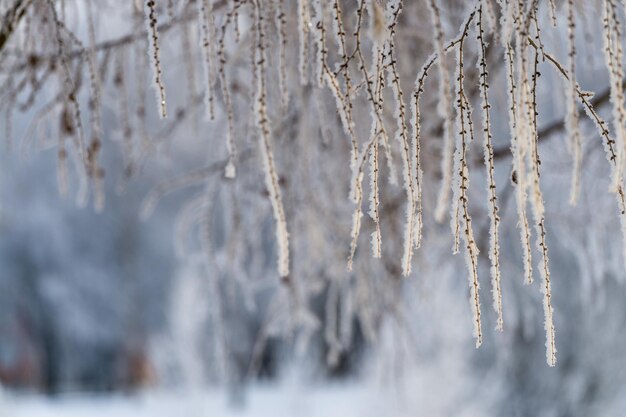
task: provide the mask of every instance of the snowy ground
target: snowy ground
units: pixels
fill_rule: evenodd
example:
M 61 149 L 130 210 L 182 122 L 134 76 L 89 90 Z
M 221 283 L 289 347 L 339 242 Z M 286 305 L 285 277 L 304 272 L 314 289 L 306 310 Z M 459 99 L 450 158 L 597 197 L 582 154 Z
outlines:
M 345 386 L 326 387 L 322 389 L 310 389 L 305 393 L 303 388 L 296 388 L 269 386 L 259 386 L 247 392 L 244 404 L 237 404 L 222 392 L 210 391 L 192 394 L 179 394 L 172 392 L 153 392 L 126 396 L 118 395 L 108 396 L 66 395 L 56 398 L 27 395 L 14 396 L 5 393 L 0 401 L 0 417 L 163 417 L 167 416 L 178 417 L 235 417 L 259 416 L 286 417 L 312 417 L 321 416 L 328 417 L 375 416 L 388 415 L 382 407 L 385 402 L 375 396 L 368 395 L 365 387 Z
M 471 405 L 461 408 L 449 401 L 444 407 L 434 397 L 427 401 L 419 390 L 400 393 L 397 389 L 360 383 L 338 384 L 325 384 L 319 387 L 284 383 L 280 385 L 258 385 L 247 391 L 244 401 L 233 401 L 232 396 L 218 391 L 210 391 L 178 393 L 170 391 L 155 391 L 132 395 L 62 395 L 57 398 L 29 395 L 0 394 L 0 417 L 266 417 L 376 417 L 387 416 L 398 417 L 422 415 L 443 416 L 451 415 L 467 417 L 489 415 L 485 411 L 473 409 Z

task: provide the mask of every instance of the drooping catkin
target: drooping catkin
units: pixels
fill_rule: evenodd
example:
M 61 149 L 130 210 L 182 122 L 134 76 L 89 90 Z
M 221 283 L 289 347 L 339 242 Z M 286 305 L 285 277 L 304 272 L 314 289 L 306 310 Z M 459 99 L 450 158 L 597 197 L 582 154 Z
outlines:
M 267 112 L 266 69 L 266 36 L 263 13 L 264 13 L 263 0 L 255 0 L 255 23 L 257 34 L 256 57 L 257 85 L 255 103 L 256 124 L 261 138 L 261 152 L 265 173 L 265 179 L 276 223 L 276 237 L 278 249 L 278 273 L 284 280 L 289 276 L 289 236 L 278 176 L 275 165 L 271 142 L 271 129 L 270 122 Z
M 479 56 L 477 62 L 477 69 L 479 73 L 479 82 L 480 86 L 483 112 L 484 159 L 487 177 L 487 190 L 490 222 L 489 231 L 489 257 L 491 264 L 490 270 L 493 300 L 493 306 L 497 316 L 497 322 L 496 329 L 503 331 L 502 295 L 500 278 L 499 241 L 499 219 L 495 175 L 495 169 L 490 114 L 491 107 L 489 102 L 488 89 L 489 90 L 486 52 L 487 44 L 484 38 L 483 9 L 482 4 L 478 9 L 478 16 L 477 29 L 479 44 Z
M 151 65 L 153 70 L 153 77 L 155 93 L 159 110 L 159 115 L 162 119 L 167 117 L 165 90 L 165 86 L 162 77 L 162 70 L 160 54 L 159 37 L 157 22 L 156 0 L 146 0 L 145 7 L 146 16 L 145 21 L 147 26 L 148 40 L 148 55 L 151 61 Z

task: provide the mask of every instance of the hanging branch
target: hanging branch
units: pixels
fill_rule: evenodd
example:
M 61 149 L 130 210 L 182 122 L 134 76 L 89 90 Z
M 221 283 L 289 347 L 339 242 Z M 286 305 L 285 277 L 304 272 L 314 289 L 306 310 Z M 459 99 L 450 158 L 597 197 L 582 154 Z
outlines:
M 539 50 L 535 50 L 535 55 L 532 76 L 532 102 L 530 107 L 533 115 L 532 119 L 533 135 L 531 144 L 532 148 L 528 156 L 533 162 L 531 166 L 533 198 L 534 204 L 531 204 L 537 237 L 537 241 L 536 246 L 541 255 L 541 260 L 538 266 L 543 280 L 543 286 L 542 291 L 544 295 L 543 305 L 544 311 L 544 323 L 546 334 L 546 350 L 547 362 L 549 366 L 556 366 L 555 330 L 553 319 L 553 309 L 551 299 L 551 287 L 550 272 L 548 262 L 548 249 L 546 239 L 545 212 L 543 197 L 540 187 L 540 160 L 538 146 L 537 123 L 537 110 L 536 97 L 537 81 L 539 74 L 538 68 L 539 58 Z
M 355 49 L 353 55 L 357 56 L 359 69 L 363 76 L 370 108 L 370 116 L 373 121 L 373 129 L 371 133 L 369 141 L 359 155 L 352 173 L 350 196 L 352 200 L 357 204 L 353 216 L 351 236 L 350 254 L 348 258 L 348 271 L 352 270 L 354 256 L 357 244 L 361 223 L 362 212 L 361 211 L 361 206 L 363 198 L 362 193 L 362 183 L 364 176 L 364 167 L 372 148 L 378 140 L 382 136 L 383 146 L 388 142 L 388 136 L 384 126 L 381 113 L 382 109 L 374 91 L 373 84 L 366 66 L 366 61 L 362 50 L 361 39 L 362 24 L 366 0 L 360 0 L 359 7 L 357 10 L 357 22 L 354 34 L 355 40 Z M 387 157 L 388 163 L 391 163 L 390 151 Z
M 591 99 L 592 93 L 586 92 L 577 87 L 577 94 L 580 101 L 586 114 L 594 123 L 599 134 L 603 139 L 603 144 L 607 159 L 611 166 L 612 177 L 618 177 L 617 189 L 614 190 L 612 185 L 610 191 L 614 192 L 617 200 L 620 218 L 620 222 L 623 239 L 623 250 L 624 260 L 626 263 L 626 193 L 624 190 L 624 179 L 622 174 L 619 170 L 619 143 L 610 136 L 607 123 L 601 118 L 595 109 Z M 569 81 L 570 76 L 562 65 L 549 53 L 544 53 L 546 60 L 554 66 L 559 74 Z M 596 106 L 602 101 L 598 100 Z M 528 40 L 532 44 L 533 40 Z
M 226 143 L 229 158 L 225 170 L 225 178 L 234 178 L 236 175 L 236 164 L 237 150 L 235 141 L 234 124 L 234 114 L 232 100 L 229 86 L 226 74 L 226 54 L 225 39 L 227 30 L 230 24 L 237 19 L 237 13 L 240 7 L 244 4 L 244 0 L 234 0 L 233 6 L 226 15 L 225 21 L 221 27 L 221 33 L 218 42 L 218 49 L 217 51 L 219 64 L 218 71 L 222 92 L 223 99 L 226 107 L 227 119 L 228 126 Z M 254 76 L 257 75 L 255 69 Z M 256 64 L 253 61 L 253 66 Z
M 423 173 L 421 168 L 420 155 L 420 109 L 419 104 L 420 96 L 424 91 L 424 86 L 428 72 L 438 56 L 434 53 L 426 62 L 422 68 L 418 73 L 412 98 L 412 111 L 411 123 L 413 131 L 413 138 L 412 142 L 413 158 L 415 165 L 414 175 L 416 188 L 416 219 L 415 244 L 417 250 L 420 246 L 422 237 L 423 221 L 422 198 L 422 193 Z
M 458 46 L 457 53 L 457 71 L 456 75 L 457 87 L 457 124 L 458 132 L 454 162 L 454 171 L 458 176 L 453 184 L 454 188 L 453 207 L 457 208 L 460 212 L 458 224 L 453 217 L 454 226 L 461 229 L 461 235 L 465 248 L 465 259 L 469 274 L 470 300 L 473 315 L 474 331 L 474 336 L 476 340 L 476 348 L 482 344 L 482 331 L 479 292 L 478 265 L 478 249 L 474 236 L 471 217 L 469 211 L 469 204 L 467 191 L 469 186 L 469 170 L 466 157 L 468 141 L 473 134 L 471 127 L 471 112 L 464 88 L 464 64 L 463 59 L 464 41 L 468 34 L 470 25 L 474 18 L 476 12 L 472 11 L 465 23 L 461 34 L 456 42 Z M 469 126 L 465 127 L 467 122 Z
M 276 224 L 276 239 L 278 246 L 278 270 L 280 277 L 286 280 L 289 274 L 289 238 L 285 213 L 282 200 L 278 176 L 275 166 L 274 157 L 270 141 L 271 137 L 270 122 L 267 114 L 266 93 L 266 43 L 265 39 L 266 35 L 263 14 L 263 0 L 255 0 L 255 23 L 258 40 L 255 50 L 256 64 L 257 96 L 255 101 L 256 121 L 261 138 L 261 152 L 264 165 L 266 185 L 268 190 Z
M 479 80 L 481 91 L 483 114 L 484 148 L 484 158 L 488 183 L 487 187 L 490 224 L 489 255 L 491 263 L 491 278 L 493 301 L 493 307 L 497 314 L 497 322 L 496 329 L 503 331 L 502 295 L 500 279 L 499 242 L 499 232 L 498 228 L 500 220 L 498 213 L 497 195 L 496 188 L 490 113 L 490 107 L 488 93 L 489 86 L 488 81 L 486 50 L 487 45 L 484 38 L 483 17 L 483 8 L 481 4 L 478 9 L 478 16 L 477 29 L 480 54 L 477 63 L 477 68 L 479 72 Z
M 146 0 L 146 22 L 148 30 L 148 38 L 149 50 L 148 54 L 151 61 L 154 74 L 154 83 L 153 85 L 158 102 L 159 114 L 161 118 L 166 118 L 167 116 L 165 93 L 165 87 L 162 78 L 162 71 L 160 55 L 159 38 L 159 34 L 157 24 L 157 16 L 155 0 Z
M 341 105 L 342 110 L 341 115 L 344 128 L 349 136 L 351 141 L 352 151 L 350 162 L 350 167 L 353 172 L 355 170 L 358 158 L 358 144 L 354 130 L 354 124 L 352 112 L 353 105 L 351 100 L 352 92 L 352 82 L 349 67 L 349 63 L 353 56 L 348 56 L 345 32 L 343 22 L 340 0 L 334 0 L 331 10 L 333 14 L 332 18 L 333 24 L 333 30 L 341 57 L 341 62 L 339 66 L 339 70 L 343 77 L 345 85 L 345 91 L 343 95 L 343 102 Z M 337 73 L 333 73 L 333 78 L 330 73 L 326 76 L 331 80 L 337 76 Z M 333 92 L 337 96 L 341 89 L 336 87 Z M 329 72 L 329 67 L 324 69 Z M 338 96 L 336 101 L 340 102 Z
M 387 46 L 390 71 L 389 72 L 389 82 L 392 86 L 395 94 L 396 108 L 394 112 L 394 117 L 397 122 L 396 137 L 401 146 L 403 161 L 403 170 L 404 186 L 407 196 L 406 222 L 404 234 L 404 250 L 402 260 L 402 272 L 404 276 L 408 276 L 411 271 L 411 263 L 414 246 L 414 237 L 415 227 L 414 222 L 416 197 L 415 188 L 413 181 L 414 174 L 413 169 L 411 148 L 406 120 L 406 112 L 403 93 L 400 83 L 396 60 L 394 56 L 394 51 L 395 47 L 394 43 L 395 29 L 398 17 L 402 9 L 402 3 L 399 1 L 392 1 L 387 4 L 388 10 L 388 27 L 390 32 Z

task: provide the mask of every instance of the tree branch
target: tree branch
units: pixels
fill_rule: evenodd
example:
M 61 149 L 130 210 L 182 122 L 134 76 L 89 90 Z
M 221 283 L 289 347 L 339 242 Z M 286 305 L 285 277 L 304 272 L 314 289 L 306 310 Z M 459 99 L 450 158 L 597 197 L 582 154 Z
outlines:
M 564 119 L 558 119 L 546 125 L 538 133 L 540 143 L 541 142 L 546 140 L 553 135 L 565 129 L 565 123 Z M 600 94 L 593 97 L 590 103 L 593 108 L 596 109 L 602 106 L 608 102 L 610 98 L 610 88 L 608 88 Z M 503 159 L 511 156 L 510 148 L 508 147 L 502 147 L 494 150 L 494 159 Z M 586 114 L 584 108 L 579 108 L 579 116 L 581 120 L 586 118 Z M 626 78 L 622 83 L 622 88 L 626 88 Z
M 144 39 L 147 35 L 147 31 L 143 30 L 142 31 L 131 33 L 118 38 L 96 44 L 93 48 L 95 52 L 106 51 L 132 43 L 139 39 Z M 61 57 L 55 53 L 54 54 L 42 55 L 30 54 L 25 61 L 10 68 L 9 71 L 14 72 L 23 71 L 32 66 L 32 62 L 47 62 L 56 60 Z M 198 12 L 194 11 L 188 11 L 164 23 L 158 25 L 157 30 L 160 33 L 165 33 L 178 25 L 178 24 L 187 22 L 196 18 Z M 80 49 L 76 49 L 68 53 L 66 59 L 73 59 L 79 58 L 84 54 L 84 50 Z M 213 11 L 223 7 L 227 4 L 227 0 L 220 0 L 213 5 Z M 0 52 L 2 49 L 3 44 L 2 39 L 2 32 L 0 32 Z M 32 0 L 19 0 L 18 3 L 24 1 L 29 2 Z

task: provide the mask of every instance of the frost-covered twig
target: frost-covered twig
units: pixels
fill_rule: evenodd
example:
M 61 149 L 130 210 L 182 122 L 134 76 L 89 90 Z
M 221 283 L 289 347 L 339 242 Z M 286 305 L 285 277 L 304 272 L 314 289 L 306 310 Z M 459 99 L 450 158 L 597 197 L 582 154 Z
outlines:
M 388 10 L 387 22 L 390 31 L 388 44 L 388 57 L 390 66 L 389 77 L 389 82 L 393 87 L 396 104 L 394 113 L 394 117 L 397 122 L 396 137 L 401 146 L 403 162 L 403 172 L 404 186 L 407 196 L 406 222 L 404 236 L 404 250 L 402 260 L 402 268 L 404 276 L 408 276 L 411 271 L 411 263 L 414 245 L 414 237 L 415 227 L 414 222 L 416 197 L 415 188 L 413 180 L 412 155 L 408 129 L 406 123 L 406 112 L 403 93 L 400 82 L 396 61 L 394 54 L 394 42 L 395 28 L 398 16 L 402 8 L 400 0 L 391 1 L 387 4 Z
M 423 223 L 422 202 L 423 175 L 420 158 L 420 108 L 419 106 L 420 96 L 424 91 L 424 86 L 428 72 L 438 56 L 434 54 L 426 60 L 426 62 L 419 72 L 416 78 L 414 91 L 412 97 L 412 106 L 411 124 L 413 131 L 412 142 L 412 146 L 414 166 L 414 173 L 416 193 L 415 192 L 416 204 L 415 237 L 415 244 L 416 248 L 420 247 L 422 236 Z
M 148 35 L 149 54 L 154 74 L 154 84 L 153 84 L 158 102 L 159 114 L 161 118 L 166 118 L 167 114 L 164 82 L 162 78 L 162 70 L 160 54 L 159 37 L 157 22 L 157 13 L 155 0 L 146 0 L 146 20 Z
M 498 211 L 494 161 L 490 114 L 491 107 L 489 102 L 488 91 L 489 87 L 488 82 L 487 60 L 486 53 L 487 44 L 484 38 L 483 17 L 483 9 L 482 5 L 478 9 L 478 17 L 477 28 L 480 54 L 477 63 L 477 68 L 479 72 L 479 81 L 481 89 L 482 106 L 483 110 L 484 154 L 484 158 L 488 182 L 487 189 L 490 223 L 489 256 L 491 263 L 491 269 L 490 267 L 494 310 L 497 312 L 497 323 L 496 328 L 502 332 L 503 329 L 502 295 L 500 277 L 499 242 L 499 230 L 498 228 L 500 220 Z
M 541 260 L 538 266 L 543 280 L 543 284 L 542 291 L 544 295 L 543 305 L 544 311 L 544 325 L 546 333 L 546 355 L 548 366 L 555 366 L 556 362 L 555 329 L 553 319 L 553 313 L 551 289 L 551 279 L 548 261 L 548 249 L 546 239 L 545 212 L 543 197 L 540 187 L 540 161 L 538 145 L 536 92 L 537 88 L 539 54 L 540 50 L 535 50 L 535 54 L 534 63 L 532 71 L 532 101 L 529 106 L 532 112 L 532 130 L 531 151 L 528 155 L 531 168 L 531 175 L 532 179 L 531 186 L 533 193 L 533 197 L 531 206 L 535 223 L 535 228 L 537 235 L 537 248 L 541 255 Z
M 464 88 L 464 42 L 469 32 L 470 25 L 474 18 L 476 12 L 472 11 L 462 27 L 462 32 L 458 39 L 457 50 L 456 80 L 457 84 L 457 126 L 458 132 L 454 162 L 454 172 L 458 175 L 453 183 L 453 202 L 460 212 L 458 224 L 452 217 L 453 226 L 461 227 L 460 235 L 465 246 L 465 259 L 469 274 L 470 302 L 473 315 L 474 333 L 477 348 L 482 344 L 482 331 L 479 292 L 478 265 L 478 248 L 474 236 L 471 217 L 469 211 L 468 191 L 469 183 L 469 170 L 467 160 L 467 144 L 469 139 L 473 134 L 471 130 L 471 112 Z
M 287 229 L 287 224 L 275 162 L 271 144 L 271 130 L 269 118 L 267 114 L 266 91 L 266 48 L 263 0 L 255 0 L 255 25 L 257 33 L 258 43 L 255 49 L 256 66 L 257 94 L 255 101 L 255 108 L 256 122 L 261 138 L 261 152 L 265 173 L 265 179 L 276 222 L 276 238 L 278 249 L 278 272 L 283 279 L 287 279 L 289 272 L 289 235 Z

